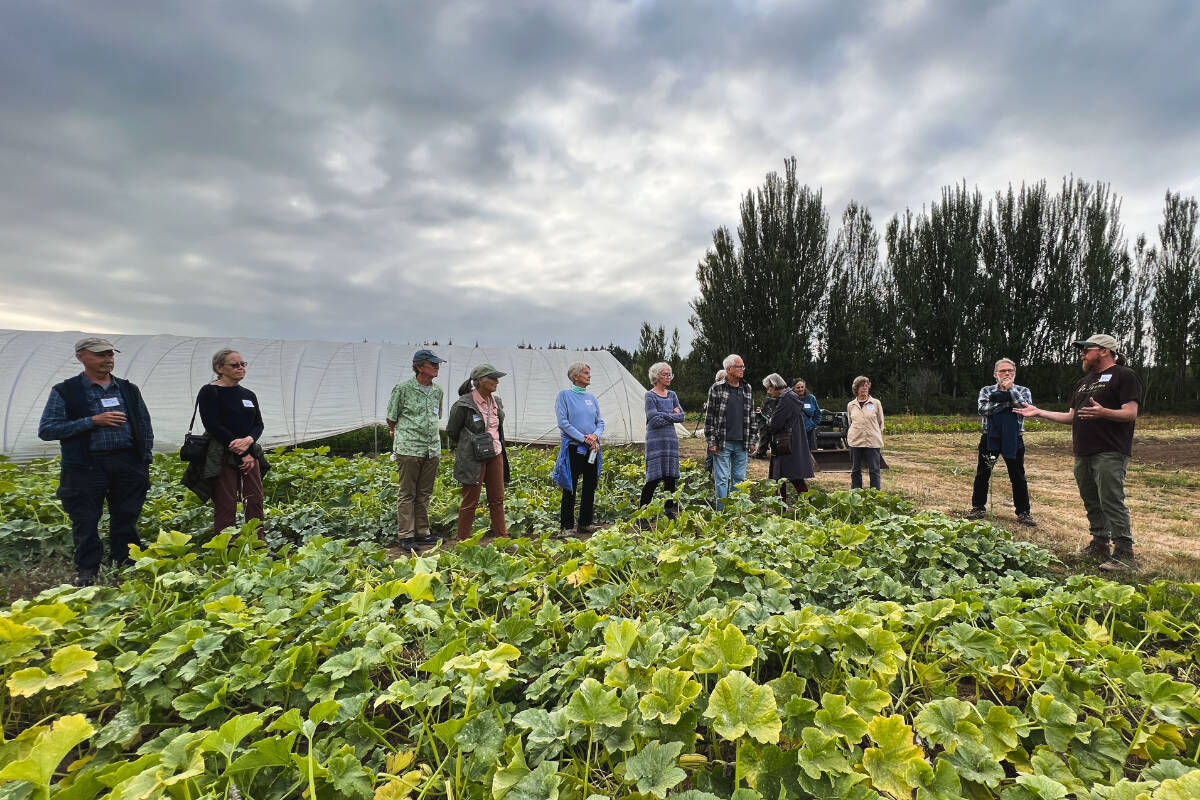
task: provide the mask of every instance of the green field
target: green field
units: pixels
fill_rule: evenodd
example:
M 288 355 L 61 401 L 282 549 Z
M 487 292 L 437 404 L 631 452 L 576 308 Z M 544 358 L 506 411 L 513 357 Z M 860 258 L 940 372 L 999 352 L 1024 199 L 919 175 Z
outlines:
M 311 450 L 276 455 L 268 481 L 267 549 L 251 533 L 210 535 L 210 511 L 181 494 L 178 463 L 159 458 L 146 521 L 162 531 L 130 569 L 83 590 L 61 585 L 0 610 L 0 678 L 3 682 L 0 797 L 123 798 L 478 798 L 560 800 L 611 797 L 756 800 L 781 798 L 1193 798 L 1200 796 L 1199 585 L 1160 581 L 1135 587 L 1065 573 L 1049 554 L 989 526 L 920 512 L 896 497 L 874 493 L 811 493 L 798 507 L 782 507 L 768 484 L 753 485 L 718 514 L 706 506 L 707 476 L 689 461 L 680 493 L 686 512 L 643 533 L 628 523 L 641 481 L 641 451 L 608 452 L 599 497 L 599 523 L 616 523 L 587 540 L 556 540 L 558 492 L 549 482 L 552 451 L 516 451 L 508 508 L 513 541 L 483 542 L 483 516 L 473 542 L 393 560 L 382 547 L 393 534 L 394 472 L 386 458 L 331 458 Z M 62 561 L 70 542 L 53 494 L 54 464 L 0 465 L 0 550 L 9 587 L 37 561 Z M 458 505 L 446 462 L 438 482 L 432 517 L 444 531 Z

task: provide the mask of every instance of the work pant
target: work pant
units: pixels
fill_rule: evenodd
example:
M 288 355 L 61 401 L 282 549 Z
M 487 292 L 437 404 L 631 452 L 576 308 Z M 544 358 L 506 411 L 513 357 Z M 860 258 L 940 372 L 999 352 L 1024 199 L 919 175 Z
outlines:
M 439 456 L 426 457 L 410 456 L 396 454 L 395 459 L 397 464 L 398 478 L 397 512 L 398 538 L 402 540 L 418 537 L 427 537 L 431 534 L 428 519 L 428 507 L 435 483 L 439 462 Z
M 129 544 L 142 544 L 137 531 L 137 524 L 149 487 L 149 472 L 139 453 L 129 450 L 109 452 L 90 452 L 90 467 L 62 467 L 57 495 L 72 523 L 75 565 L 78 572 L 95 574 L 103 559 L 104 550 L 98 532 L 98 527 L 106 501 L 110 515 L 109 554 L 111 561 L 117 565 L 123 565 L 129 561 Z
M 491 528 L 491 533 L 495 536 L 507 536 L 507 531 L 504 510 L 504 497 L 505 493 L 504 478 L 503 455 L 499 454 L 481 463 L 480 482 L 475 484 L 464 484 L 462 488 L 461 499 L 457 520 L 457 538 L 466 540 L 471 534 L 472 524 L 479 501 L 481 489 L 486 489 Z
M 649 504 L 660 482 L 664 485 L 666 492 L 675 493 L 677 484 L 677 478 L 673 477 L 663 477 L 647 481 L 644 485 L 641 492 L 639 506 L 643 507 Z M 669 499 L 665 505 L 665 511 L 672 519 L 675 515 L 677 506 L 673 499 Z
M 881 449 L 868 447 L 850 447 L 851 465 L 851 489 L 862 489 L 862 469 L 865 464 L 869 472 L 870 487 L 874 489 L 881 489 Z
M 748 451 L 745 442 L 734 442 L 726 441 L 723 446 L 714 455 L 713 471 L 716 495 L 717 499 L 725 498 L 731 493 L 733 486 L 745 480 L 748 458 Z
M 1118 452 L 1104 452 L 1075 458 L 1074 473 L 1081 498 L 1084 504 L 1092 536 L 1132 546 L 1130 515 L 1125 503 L 1124 482 L 1130 457 Z
M 243 471 L 237 466 L 225 463 L 221 471 L 212 482 L 214 513 L 214 532 L 219 533 L 223 530 L 237 525 L 236 512 L 240 494 L 246 521 L 264 518 L 263 501 L 264 493 L 259 465 L 256 459 L 249 470 Z
M 571 446 L 569 454 L 574 489 L 582 477 L 582 485 L 578 523 L 581 528 L 593 525 L 594 497 L 598 479 L 598 463 L 588 463 L 588 453 L 578 453 L 578 446 Z M 563 489 L 560 512 L 560 527 L 564 530 L 569 530 L 575 527 L 574 509 L 576 492 Z
M 814 427 L 806 430 L 806 434 L 809 446 L 810 452 L 817 450 L 816 435 L 817 429 Z
M 986 508 L 988 494 L 989 482 L 996 463 L 1002 456 L 1002 452 L 988 450 L 986 434 L 981 437 L 978 447 L 978 463 L 973 485 L 972 508 Z M 1017 514 L 1029 513 L 1031 507 L 1024 463 L 1025 449 L 1022 444 L 1013 458 L 1003 457 L 1012 487 L 1014 507 Z

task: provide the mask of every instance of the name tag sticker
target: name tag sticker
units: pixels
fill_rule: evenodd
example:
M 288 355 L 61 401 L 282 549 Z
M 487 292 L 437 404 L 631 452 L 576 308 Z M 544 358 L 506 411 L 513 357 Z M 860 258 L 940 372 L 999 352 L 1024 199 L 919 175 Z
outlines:
M 812 404 L 810 403 L 805 403 L 804 406 L 805 409 L 812 409 Z
M 869 403 L 865 405 L 865 410 L 873 410 L 875 409 L 875 405 L 871 403 Z
M 478 422 L 482 421 L 482 417 L 477 414 L 473 416 L 473 421 Z
M 101 405 L 105 408 L 114 408 L 120 406 L 120 399 L 113 397 L 105 397 L 101 399 Z
M 253 400 L 243 398 L 242 401 L 243 406 L 247 408 L 255 408 Z
M 1112 374 L 1104 374 L 1099 377 L 1099 381 L 1102 383 L 1105 383 L 1111 380 Z

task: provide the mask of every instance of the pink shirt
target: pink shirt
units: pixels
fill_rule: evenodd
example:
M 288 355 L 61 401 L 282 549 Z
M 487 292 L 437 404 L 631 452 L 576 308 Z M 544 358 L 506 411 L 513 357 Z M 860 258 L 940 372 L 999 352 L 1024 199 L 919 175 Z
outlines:
M 502 448 L 499 435 L 499 418 L 497 405 L 493 396 L 486 399 L 476 389 L 472 389 L 472 398 L 484 419 L 487 430 L 492 436 L 496 452 L 500 453 Z

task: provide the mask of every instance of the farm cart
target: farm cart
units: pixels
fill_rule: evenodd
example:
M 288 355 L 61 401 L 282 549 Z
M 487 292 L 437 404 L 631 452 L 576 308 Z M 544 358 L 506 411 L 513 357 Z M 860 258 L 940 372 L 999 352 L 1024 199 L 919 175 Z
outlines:
M 815 431 L 816 447 L 812 452 L 816 471 L 833 472 L 849 472 L 851 467 L 850 453 L 847 444 L 849 421 L 846 412 L 835 412 L 822 409 L 821 420 Z M 881 468 L 886 469 L 887 465 L 881 454 Z

